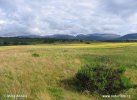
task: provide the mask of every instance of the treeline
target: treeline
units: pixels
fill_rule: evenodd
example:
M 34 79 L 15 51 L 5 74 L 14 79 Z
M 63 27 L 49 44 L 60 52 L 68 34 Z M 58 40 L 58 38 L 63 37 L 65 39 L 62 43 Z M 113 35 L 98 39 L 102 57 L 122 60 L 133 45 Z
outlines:
M 137 39 L 125 39 L 121 40 L 106 40 L 102 42 L 137 42 Z
M 39 44 L 44 44 L 48 43 L 46 44 L 57 43 L 81 43 L 90 44 L 92 42 L 137 42 L 137 40 L 113 40 L 99 41 L 92 40 L 88 41 L 84 40 L 68 39 L 60 39 L 46 38 L 27 38 L 13 37 L 0 37 L 0 46 L 4 46 L 17 45 L 24 45 Z
M 0 37 L 0 46 L 4 46 L 15 45 L 23 45 L 38 44 L 44 44 L 48 43 L 46 44 L 55 43 L 61 43 L 76 42 L 76 41 L 79 42 L 76 40 L 72 40 L 62 39 L 58 39 L 44 38 L 26 38 L 12 37 Z

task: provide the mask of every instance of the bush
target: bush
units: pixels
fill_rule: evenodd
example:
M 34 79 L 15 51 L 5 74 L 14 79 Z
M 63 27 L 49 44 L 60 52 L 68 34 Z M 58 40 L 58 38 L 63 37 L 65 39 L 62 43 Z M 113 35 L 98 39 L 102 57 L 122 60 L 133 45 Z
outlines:
M 86 41 L 85 44 L 90 44 L 90 42 Z
M 87 90 L 91 92 L 94 92 L 100 94 L 108 94 L 112 95 L 113 94 L 117 94 L 126 89 L 128 89 L 132 87 L 132 84 L 129 78 L 125 77 L 123 74 L 125 71 L 125 69 L 123 68 L 116 69 L 100 67 L 93 67 L 86 65 L 88 66 L 83 67 L 77 72 L 76 77 L 78 83 L 77 83 L 79 87 L 79 89 L 83 91 L 83 90 Z
M 36 53 L 32 54 L 33 57 L 40 57 L 40 55 Z

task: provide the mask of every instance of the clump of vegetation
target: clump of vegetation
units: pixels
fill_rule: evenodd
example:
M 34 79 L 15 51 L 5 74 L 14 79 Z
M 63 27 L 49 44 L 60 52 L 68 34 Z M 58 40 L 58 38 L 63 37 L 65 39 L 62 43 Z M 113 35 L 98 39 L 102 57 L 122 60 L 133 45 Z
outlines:
M 40 57 L 40 55 L 36 53 L 33 53 L 32 56 L 35 57 Z
M 90 44 L 90 42 L 88 41 L 86 41 L 85 44 Z
M 52 99 L 59 100 L 64 100 L 63 93 L 62 89 L 54 87 L 52 87 L 48 88 L 48 90 L 49 94 L 54 98 Z
M 78 83 L 77 84 L 79 85 L 79 89 L 83 91 L 85 90 L 89 90 L 88 91 L 100 94 L 117 94 L 126 89 L 128 89 L 132 87 L 133 85 L 130 80 L 130 79 L 124 76 L 125 69 L 123 68 L 114 69 L 110 68 L 98 67 L 92 67 L 87 65 L 87 66 L 82 67 L 78 72 L 77 71 L 76 78 Z

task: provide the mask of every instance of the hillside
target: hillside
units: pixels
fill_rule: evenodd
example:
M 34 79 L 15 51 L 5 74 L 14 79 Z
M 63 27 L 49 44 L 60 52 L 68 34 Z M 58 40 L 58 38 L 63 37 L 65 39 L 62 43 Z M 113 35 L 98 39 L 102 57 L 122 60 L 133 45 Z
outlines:
M 105 34 L 95 33 L 97 34 L 89 34 L 85 35 L 83 34 L 79 34 L 75 36 L 71 35 L 59 34 L 50 35 L 46 36 L 45 37 L 57 39 L 66 39 L 70 40 L 68 39 L 82 40 L 112 40 L 120 37 L 120 35 L 114 34 L 107 34 L 103 33 Z
M 112 40 L 120 37 L 120 35 L 112 34 L 90 34 L 86 35 L 80 34 L 81 35 L 77 35 L 76 38 L 76 39 L 87 40 Z
M 132 40 L 137 39 L 137 33 L 133 33 L 131 34 L 127 34 L 119 38 L 119 39 L 124 40 Z

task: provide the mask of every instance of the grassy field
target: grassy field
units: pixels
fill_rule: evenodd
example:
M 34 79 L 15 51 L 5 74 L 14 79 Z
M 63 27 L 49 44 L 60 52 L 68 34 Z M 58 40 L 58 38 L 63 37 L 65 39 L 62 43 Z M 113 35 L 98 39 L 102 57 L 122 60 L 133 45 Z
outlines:
M 104 99 L 99 96 L 95 94 L 91 94 L 82 93 L 76 90 L 74 86 L 70 84 L 72 81 L 71 79 L 73 78 L 80 67 L 86 64 L 89 64 L 93 66 L 104 66 L 117 68 L 122 66 L 126 68 L 126 76 L 131 78 L 131 81 L 135 84 L 137 84 L 137 43 L 92 43 L 90 44 L 52 44 L 38 45 L 16 46 L 1 46 L 0 49 L 0 92 L 1 96 L 4 95 L 11 95 L 24 94 L 28 96 L 27 100 L 99 100 Z M 121 94 L 131 95 L 131 100 L 135 100 L 137 97 L 137 88 L 135 89 L 131 88 L 131 89 L 125 91 Z

